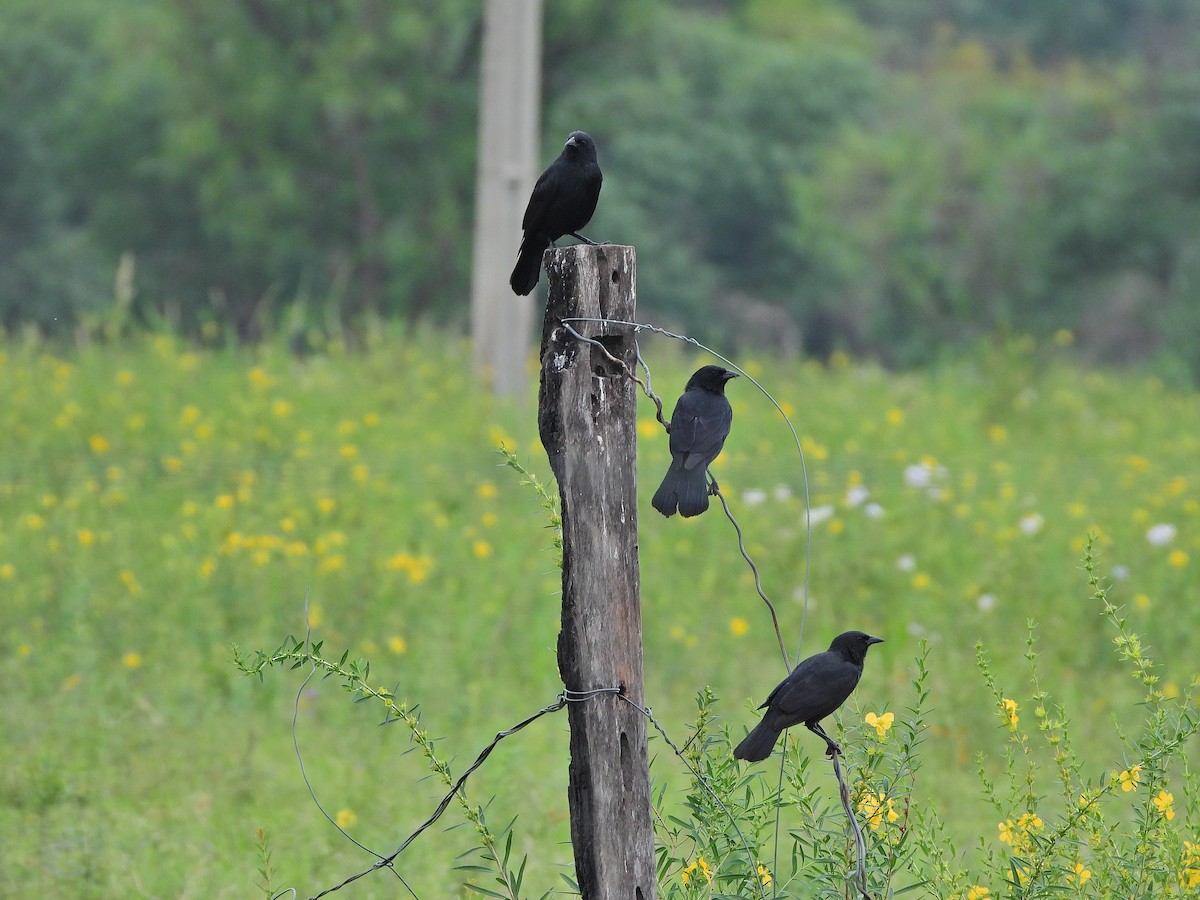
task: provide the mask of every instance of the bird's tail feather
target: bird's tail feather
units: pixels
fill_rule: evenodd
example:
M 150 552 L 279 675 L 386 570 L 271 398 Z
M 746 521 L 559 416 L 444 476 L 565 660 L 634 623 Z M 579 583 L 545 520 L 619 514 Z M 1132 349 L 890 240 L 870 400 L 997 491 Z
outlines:
M 770 727 L 764 719 L 742 740 L 732 753 L 735 758 L 745 760 L 749 762 L 758 762 L 769 757 L 782 731 Z
M 652 507 L 668 518 L 677 511 L 678 501 L 675 473 L 669 470 L 662 482 L 651 500 Z
M 673 465 L 668 471 L 651 502 L 652 506 L 665 516 L 669 517 L 677 511 L 684 518 L 693 517 L 701 514 L 709 508 L 708 484 L 704 471 L 689 471 Z
M 548 240 L 531 235 L 526 237 L 522 242 L 517 261 L 510 278 L 510 286 L 517 295 L 525 296 L 531 293 L 535 288 L 539 280 L 544 251 L 551 245 Z
M 709 507 L 708 483 L 705 471 L 701 470 L 688 473 L 681 472 L 678 481 L 678 509 L 681 517 L 685 518 L 697 516 L 705 512 Z

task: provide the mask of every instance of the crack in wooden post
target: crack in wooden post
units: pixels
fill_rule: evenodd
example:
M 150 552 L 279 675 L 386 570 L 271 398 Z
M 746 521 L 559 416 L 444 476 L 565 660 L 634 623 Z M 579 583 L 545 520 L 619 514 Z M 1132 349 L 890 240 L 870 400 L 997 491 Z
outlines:
M 550 291 L 543 328 L 538 418 L 540 436 L 558 482 L 562 505 L 563 553 L 563 607 L 558 649 L 559 670 L 567 690 L 582 691 L 618 686 L 636 705 L 644 707 L 637 528 L 636 457 L 636 385 L 598 347 L 577 340 L 561 322 L 574 316 L 633 321 L 635 309 L 635 255 L 632 246 L 575 246 L 549 249 L 544 256 Z M 577 882 L 584 900 L 652 900 L 657 896 L 646 723 L 635 707 L 614 696 L 601 696 L 569 706 L 570 741 L 569 800 Z M 579 330 L 633 370 L 636 361 L 635 335 L 631 326 L 590 323 Z

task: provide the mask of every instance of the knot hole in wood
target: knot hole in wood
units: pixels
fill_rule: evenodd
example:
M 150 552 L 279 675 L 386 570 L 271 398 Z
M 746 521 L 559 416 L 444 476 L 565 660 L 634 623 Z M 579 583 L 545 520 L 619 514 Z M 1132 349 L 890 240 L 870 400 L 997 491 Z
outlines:
M 587 345 L 591 352 L 590 364 L 592 373 L 596 376 L 604 378 L 623 377 L 627 371 L 608 357 L 610 356 L 623 361 L 629 344 L 629 336 L 619 335 L 597 335 L 591 338 L 601 346 L 593 344 Z

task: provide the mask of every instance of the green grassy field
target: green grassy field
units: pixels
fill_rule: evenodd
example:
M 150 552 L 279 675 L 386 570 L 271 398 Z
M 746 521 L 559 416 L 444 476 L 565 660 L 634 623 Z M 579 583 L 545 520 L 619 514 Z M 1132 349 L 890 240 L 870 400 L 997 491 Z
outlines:
M 558 572 L 544 509 L 495 451 L 501 440 L 546 481 L 549 469 L 536 436 L 533 408 L 494 402 L 473 383 L 462 344 L 425 332 L 388 338 L 360 356 L 329 350 L 300 361 L 272 344 L 253 351 L 195 349 L 165 335 L 69 352 L 11 342 L 0 349 L 0 680 L 0 896 L 239 897 L 256 895 L 255 830 L 268 829 L 278 884 L 312 894 L 371 862 L 322 819 L 308 797 L 291 745 L 292 702 L 304 673 L 273 671 L 261 683 L 236 672 L 229 645 L 268 649 L 303 631 L 305 598 L 326 653 L 371 659 L 373 680 L 422 708 L 424 726 L 459 773 L 495 733 L 555 699 Z M 805 655 L 850 627 L 884 636 L 842 721 L 889 709 L 902 716 L 921 639 L 930 642 L 931 723 L 913 803 L 936 807 L 964 848 L 996 840 L 997 814 L 981 799 L 975 759 L 1001 772 L 1005 727 L 974 663 L 976 640 L 984 642 L 1002 691 L 1027 709 L 1026 621 L 1035 619 L 1043 685 L 1066 709 L 1089 772 L 1099 775 L 1126 766 L 1114 724 L 1137 731 L 1140 689 L 1113 655 L 1113 632 L 1092 601 L 1080 564 L 1086 533 L 1094 530 L 1111 594 L 1159 661 L 1164 693 L 1185 702 L 1199 667 L 1193 645 L 1200 614 L 1200 399 L 1134 373 L 1079 373 L 1063 348 L 1018 341 L 981 346 L 974 358 L 903 376 L 837 359 L 831 366 L 739 359 L 789 410 L 803 439 L 815 515 Z M 784 674 L 768 619 L 719 507 L 695 521 L 663 520 L 648 503 L 669 456 L 645 399 L 640 408 L 641 550 L 647 703 L 677 740 L 685 738 L 699 689 L 713 687 L 721 720 L 738 737 L 755 720 L 751 710 Z M 311 682 L 300 699 L 298 732 L 310 779 L 321 800 L 363 844 L 387 853 L 432 810 L 442 792 L 402 728 L 378 728 L 380 709 L 355 704 L 332 682 Z M 741 524 L 794 651 L 802 620 L 806 538 L 801 468 L 790 435 L 775 410 L 744 379 L 730 386 L 735 428 L 715 471 Z M 503 743 L 467 787 L 496 825 L 516 816 L 514 852 L 531 855 L 526 889 L 536 897 L 569 873 L 566 716 L 558 713 Z M 475 843 L 454 809 L 402 857 L 404 875 L 425 898 L 460 894 L 454 858 Z M 657 337 L 642 343 L 668 407 L 699 360 Z M 396 880 L 378 872 L 344 893 L 358 898 L 405 895 Z M 676 784 L 682 770 L 656 740 L 654 778 Z

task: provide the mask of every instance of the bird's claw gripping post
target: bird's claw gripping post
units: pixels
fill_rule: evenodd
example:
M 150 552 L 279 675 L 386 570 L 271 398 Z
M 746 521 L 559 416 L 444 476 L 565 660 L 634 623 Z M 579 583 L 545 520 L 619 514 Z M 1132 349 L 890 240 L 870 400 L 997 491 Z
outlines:
M 607 246 L 611 245 L 611 242 L 600 242 L 594 241 L 582 235 L 575 232 L 570 232 L 570 236 L 576 238 L 586 245 L 593 246 Z

